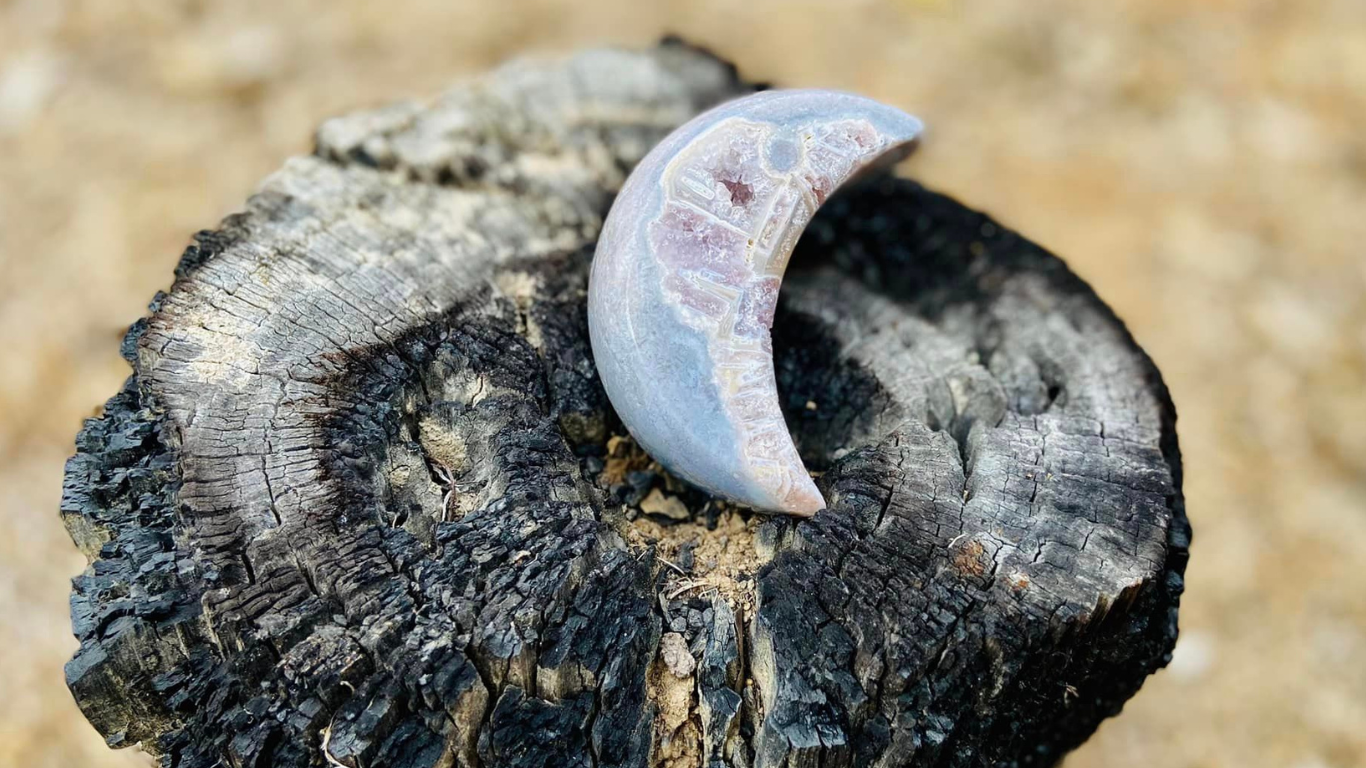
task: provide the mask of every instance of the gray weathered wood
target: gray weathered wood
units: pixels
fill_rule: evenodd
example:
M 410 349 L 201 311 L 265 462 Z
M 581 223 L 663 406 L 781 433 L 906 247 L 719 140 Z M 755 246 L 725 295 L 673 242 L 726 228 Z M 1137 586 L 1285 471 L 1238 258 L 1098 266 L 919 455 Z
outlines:
M 135 374 L 80 435 L 66 477 L 61 513 L 92 566 L 75 581 L 71 612 L 81 648 L 66 670 L 75 699 L 113 746 L 141 742 L 170 766 L 766 766 L 1051 764 L 1121 706 L 1171 651 L 1188 541 L 1172 406 L 1156 369 L 1102 302 L 1056 258 L 983 216 L 905 180 L 877 179 L 830 202 L 798 246 L 775 326 L 776 367 L 790 427 L 832 508 L 808 521 L 754 518 L 680 485 L 631 449 L 596 380 L 583 321 L 586 265 L 613 192 L 651 144 L 701 108 L 749 89 L 724 62 L 675 42 L 642 53 L 594 51 L 555 63 L 515 64 L 426 104 L 406 104 L 336 119 L 321 127 L 315 155 L 291 160 L 235 215 L 186 251 L 173 286 L 124 344 Z

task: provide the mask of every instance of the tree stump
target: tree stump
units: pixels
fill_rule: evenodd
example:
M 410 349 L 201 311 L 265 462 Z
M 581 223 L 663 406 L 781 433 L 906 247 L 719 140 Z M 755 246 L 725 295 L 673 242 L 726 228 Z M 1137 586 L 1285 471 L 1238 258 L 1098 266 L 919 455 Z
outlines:
M 217 230 L 201 233 L 123 346 L 134 375 L 80 434 L 66 473 L 62 516 L 92 565 L 73 583 L 72 618 L 81 646 L 66 672 L 75 700 L 113 747 L 140 742 L 169 766 L 519 766 L 1047 766 L 1086 737 L 1170 657 L 1188 544 L 1173 407 L 1157 370 L 1108 308 L 1055 257 L 986 217 L 904 179 L 878 177 L 828 203 L 793 258 L 775 326 L 775 366 L 790 428 L 831 507 L 807 522 L 753 515 L 681 485 L 630 443 L 595 378 L 585 321 L 586 276 L 598 227 L 627 172 L 658 139 L 704 107 L 752 89 L 723 61 L 673 40 L 646 52 L 592 51 L 555 63 L 516 63 L 426 104 L 407 103 L 330 120 L 319 129 L 315 154 L 291 160 Z

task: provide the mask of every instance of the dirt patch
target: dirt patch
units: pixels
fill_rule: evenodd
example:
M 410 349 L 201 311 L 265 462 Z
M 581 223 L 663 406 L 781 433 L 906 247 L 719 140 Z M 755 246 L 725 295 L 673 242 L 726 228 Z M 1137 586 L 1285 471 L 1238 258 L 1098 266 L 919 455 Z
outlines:
M 669 600 L 688 594 L 699 597 L 717 595 L 723 598 L 738 616 L 751 616 L 755 604 L 754 575 L 763 562 L 755 547 L 755 533 L 763 518 L 727 508 L 715 518 L 715 529 L 709 529 L 705 521 L 695 519 L 675 524 L 662 524 L 647 516 L 640 516 L 629 525 L 627 539 L 633 548 L 644 549 L 652 547 L 668 573 L 663 583 L 662 595 Z M 691 557 L 692 568 L 684 568 L 679 561 Z

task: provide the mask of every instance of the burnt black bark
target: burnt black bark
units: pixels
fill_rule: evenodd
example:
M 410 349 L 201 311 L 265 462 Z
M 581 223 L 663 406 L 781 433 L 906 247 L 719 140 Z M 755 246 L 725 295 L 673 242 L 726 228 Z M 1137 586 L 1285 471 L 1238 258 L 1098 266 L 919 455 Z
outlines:
M 559 64 L 513 65 L 427 105 L 402 105 L 332 120 L 320 130 L 316 154 L 291 161 L 236 215 L 188 249 L 173 284 L 124 342 L 134 375 L 82 431 L 66 474 L 61 514 L 92 565 L 73 582 L 72 621 L 82 646 L 66 671 L 76 701 L 113 747 L 141 743 L 169 766 L 917 766 L 1051 765 L 1110 716 L 1169 658 L 1189 541 L 1172 404 L 1157 370 L 1106 305 L 1055 257 L 985 216 L 904 179 L 877 178 L 832 200 L 812 223 L 792 263 L 775 326 L 776 367 L 789 425 L 832 508 L 807 521 L 752 516 L 683 486 L 630 446 L 597 381 L 587 340 L 584 301 L 592 244 L 616 188 L 652 143 L 701 108 L 751 88 L 714 57 L 673 41 L 645 53 L 591 52 Z

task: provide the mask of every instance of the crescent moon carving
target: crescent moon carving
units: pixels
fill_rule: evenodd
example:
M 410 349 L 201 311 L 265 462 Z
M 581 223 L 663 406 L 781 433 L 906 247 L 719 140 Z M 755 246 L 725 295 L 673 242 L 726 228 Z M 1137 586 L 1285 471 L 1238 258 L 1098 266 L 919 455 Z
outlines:
M 894 108 L 857 95 L 823 90 L 765 91 L 718 106 L 683 125 L 650 152 L 629 176 L 605 221 L 590 273 L 588 317 L 594 360 L 610 401 L 637 442 L 669 471 L 719 496 L 765 511 L 810 516 L 826 505 L 804 465 L 786 427 L 777 396 L 770 333 L 779 289 L 792 249 L 815 211 L 840 186 L 869 167 L 897 162 L 912 152 L 923 129 L 919 120 Z

